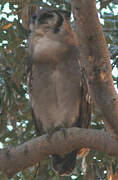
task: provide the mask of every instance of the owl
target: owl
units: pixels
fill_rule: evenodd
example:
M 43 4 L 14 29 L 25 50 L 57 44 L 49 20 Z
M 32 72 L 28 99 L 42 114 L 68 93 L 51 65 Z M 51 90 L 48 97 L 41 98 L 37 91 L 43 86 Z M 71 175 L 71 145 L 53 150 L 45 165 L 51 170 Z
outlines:
M 88 98 L 88 91 L 85 79 L 82 74 L 83 74 L 79 64 L 79 59 L 78 40 L 76 34 L 72 29 L 70 25 L 70 13 L 62 10 L 48 9 L 40 9 L 36 14 L 32 16 L 29 26 L 31 33 L 29 37 L 28 46 L 30 58 L 30 69 L 28 74 L 29 80 L 29 91 L 33 117 L 37 131 L 39 136 L 46 133 L 53 133 L 55 130 L 63 128 L 78 127 L 87 128 L 90 126 L 91 118 L 91 104 Z M 63 175 L 70 175 L 73 171 L 75 166 L 77 154 L 83 150 L 79 146 L 76 150 L 64 155 L 52 154 L 52 166 L 55 172 L 62 176 Z

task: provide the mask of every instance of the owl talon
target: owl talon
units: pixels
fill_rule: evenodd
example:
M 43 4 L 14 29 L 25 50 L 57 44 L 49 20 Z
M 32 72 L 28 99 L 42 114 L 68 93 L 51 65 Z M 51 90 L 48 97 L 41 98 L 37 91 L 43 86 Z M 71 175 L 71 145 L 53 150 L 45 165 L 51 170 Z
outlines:
M 55 129 L 51 130 L 49 130 L 46 138 L 49 142 L 52 136 L 55 132 L 60 130 L 60 132 L 61 130 L 64 136 L 64 138 L 66 138 L 67 132 L 66 133 L 66 128 L 56 127 Z
M 48 131 L 48 133 L 46 137 L 46 140 L 49 141 L 50 141 L 51 138 L 54 132 L 52 131 Z
M 56 128 L 52 130 L 48 130 L 48 133 L 46 138 L 49 142 L 51 138 L 54 133 L 60 129 L 58 128 Z

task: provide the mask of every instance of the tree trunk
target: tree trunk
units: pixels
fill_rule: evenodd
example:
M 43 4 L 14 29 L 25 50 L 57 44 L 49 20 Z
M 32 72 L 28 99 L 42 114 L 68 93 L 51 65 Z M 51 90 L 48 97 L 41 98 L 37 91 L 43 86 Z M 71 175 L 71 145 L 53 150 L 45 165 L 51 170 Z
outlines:
M 112 75 L 111 71 L 110 58 L 105 39 L 101 24 L 100 24 L 97 13 L 96 5 L 96 1 L 94 0 L 71 0 L 72 8 L 75 20 L 77 34 L 78 34 L 79 43 L 80 57 L 80 61 L 81 65 L 85 70 L 86 78 L 88 85 L 91 97 L 94 103 L 99 107 L 103 114 L 106 120 L 105 121 L 106 126 L 108 129 L 110 133 L 110 135 L 118 141 L 118 96 L 115 90 L 113 83 Z

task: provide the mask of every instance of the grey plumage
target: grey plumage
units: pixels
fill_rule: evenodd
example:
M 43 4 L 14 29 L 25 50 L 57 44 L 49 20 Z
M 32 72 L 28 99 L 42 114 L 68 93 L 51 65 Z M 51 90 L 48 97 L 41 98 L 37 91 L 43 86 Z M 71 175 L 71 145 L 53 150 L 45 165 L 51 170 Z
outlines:
M 83 83 L 80 71 L 78 60 L 78 43 L 76 35 L 72 30 L 69 24 L 69 20 L 68 15 L 65 11 L 49 10 L 41 10 L 32 19 L 30 24 L 31 34 L 29 38 L 29 51 L 31 60 L 30 81 L 29 85 L 30 93 L 30 99 L 36 126 L 37 129 L 40 135 L 53 131 L 57 128 L 67 128 L 76 126 L 88 128 L 90 121 L 90 106 L 86 99 L 87 91 L 83 91 Z M 58 155 L 53 155 L 52 159 L 53 165 L 54 170 L 58 172 L 61 175 L 70 174 L 75 166 L 77 151 L 79 151 L 79 147 L 78 150 L 72 152 L 62 157 Z

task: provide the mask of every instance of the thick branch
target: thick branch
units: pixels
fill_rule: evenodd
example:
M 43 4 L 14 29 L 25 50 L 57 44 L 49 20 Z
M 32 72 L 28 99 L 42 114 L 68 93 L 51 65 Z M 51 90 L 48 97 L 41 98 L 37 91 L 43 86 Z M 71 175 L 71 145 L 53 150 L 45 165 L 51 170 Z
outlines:
M 80 56 L 81 65 L 84 67 L 86 74 L 86 78 L 87 80 L 90 93 L 93 100 L 96 104 L 101 110 L 106 120 L 105 123 L 110 132 L 111 136 L 118 140 L 118 96 L 114 88 L 112 76 L 111 71 L 110 58 L 108 50 L 106 44 L 103 32 L 102 27 L 100 24 L 97 13 L 96 5 L 96 1 L 94 0 L 71 0 L 72 7 L 75 19 L 79 42 Z
M 112 140 L 110 136 L 106 132 L 98 130 L 87 129 L 77 128 L 71 128 L 66 130 L 66 137 L 64 136 L 63 131 L 59 131 L 54 133 L 52 137 L 48 140 L 46 135 L 44 135 L 39 137 L 31 140 L 14 148 L 0 150 L 0 163 L 0 171 L 4 172 L 9 177 L 13 176 L 16 173 L 20 171 L 37 163 L 47 155 L 52 154 L 61 154 L 71 152 L 71 151 L 82 147 L 86 147 L 108 153 L 110 155 L 118 156 L 118 145 L 115 140 Z

